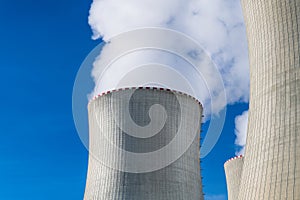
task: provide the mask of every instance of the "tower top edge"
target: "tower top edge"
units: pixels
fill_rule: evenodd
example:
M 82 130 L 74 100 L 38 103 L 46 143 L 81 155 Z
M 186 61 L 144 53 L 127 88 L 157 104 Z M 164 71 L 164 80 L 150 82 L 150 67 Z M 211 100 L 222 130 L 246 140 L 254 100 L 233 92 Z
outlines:
M 244 156 L 242 155 L 238 155 L 240 156 L 236 156 L 231 158 L 227 160 L 224 164 L 225 165 L 231 161 L 238 159 L 244 158 Z
M 186 96 L 187 97 L 192 99 L 198 103 L 202 108 L 203 106 L 199 100 L 193 96 L 184 92 L 183 92 L 176 90 L 167 88 L 155 87 L 123 87 L 125 88 L 121 88 L 110 90 L 108 90 L 99 94 L 95 96 L 90 100 L 88 104 L 96 100 L 100 97 L 105 96 L 112 93 L 120 91 L 131 90 L 152 90 L 163 91 L 177 94 L 178 95 Z

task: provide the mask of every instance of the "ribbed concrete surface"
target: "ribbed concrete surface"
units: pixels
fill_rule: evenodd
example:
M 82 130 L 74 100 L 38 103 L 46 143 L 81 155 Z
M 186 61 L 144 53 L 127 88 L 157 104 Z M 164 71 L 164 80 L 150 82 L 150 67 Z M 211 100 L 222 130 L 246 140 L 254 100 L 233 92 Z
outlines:
M 199 139 L 202 109 L 201 105 L 194 99 L 188 96 L 180 94 L 175 95 L 171 92 L 167 91 L 148 89 L 137 89 L 133 94 L 130 100 L 129 107 L 129 111 L 133 120 L 141 126 L 145 126 L 150 122 L 149 115 L 149 108 L 155 104 L 159 104 L 164 107 L 167 115 L 167 119 L 165 125 L 161 131 L 153 137 L 144 139 L 138 139 L 128 135 L 118 128 L 111 108 L 114 108 L 120 116 L 127 105 L 125 99 L 127 95 L 132 89 L 121 90 L 106 94 L 97 98 L 90 102 L 89 107 L 90 150 L 87 179 L 84 200 L 91 200 L 161 200 L 196 200 L 203 199 L 199 159 L 200 155 L 199 148 Z M 104 135 L 113 143 L 124 150 L 140 153 L 144 153 L 157 150 L 169 143 L 174 137 L 178 129 L 180 123 L 185 127 L 186 134 L 190 134 L 190 124 L 196 124 L 198 128 L 198 133 L 194 139 L 192 144 L 184 154 L 180 158 L 170 165 L 162 169 L 146 173 L 129 173 L 110 168 L 96 159 L 103 156 L 116 161 L 116 167 L 122 163 L 123 155 L 111 150 L 104 145 L 100 137 Z M 181 118 L 181 112 L 183 112 L 178 102 L 178 98 L 181 101 L 185 111 L 189 117 Z M 163 113 L 155 112 L 153 117 L 158 117 Z M 103 133 L 99 130 L 99 125 L 105 130 Z M 121 117 L 121 125 L 125 119 Z
M 285 199 L 292 200 L 300 199 L 300 83 L 299 46 L 300 36 L 300 0 L 242 0 L 242 4 L 247 30 L 249 48 L 250 64 L 250 104 L 248 134 L 247 141 L 239 200 L 281 200 Z
M 224 165 L 225 172 L 226 178 L 227 188 L 228 196 L 228 200 L 237 200 L 239 195 L 241 178 L 242 174 L 243 164 L 243 159 L 245 159 L 241 156 L 237 156 L 239 157 L 235 157 L 227 161 Z

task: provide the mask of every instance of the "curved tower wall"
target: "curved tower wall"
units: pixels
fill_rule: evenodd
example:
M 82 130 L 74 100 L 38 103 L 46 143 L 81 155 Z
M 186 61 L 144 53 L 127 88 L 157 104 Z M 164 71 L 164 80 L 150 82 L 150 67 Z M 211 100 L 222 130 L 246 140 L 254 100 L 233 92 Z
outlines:
M 202 107 L 200 103 L 190 96 L 160 89 L 140 88 L 136 90 L 130 89 L 109 92 L 98 97 L 90 102 L 88 107 L 89 115 L 89 156 L 88 171 L 84 199 L 87 200 L 121 200 L 119 199 L 128 200 L 169 200 L 189 199 L 196 200 L 203 199 L 199 160 L 200 156 L 199 145 L 199 139 L 202 111 Z M 135 173 L 125 172 L 118 169 L 123 161 L 124 157 L 123 153 L 118 153 L 105 146 L 101 137 L 104 134 L 107 139 L 122 149 L 132 152 L 139 153 L 146 153 L 160 149 L 171 141 L 177 133 L 180 124 L 185 127 L 185 134 L 191 134 L 193 125 L 198 126 L 196 136 L 193 140 L 192 144 L 188 149 L 178 160 L 164 168 L 155 171 L 144 173 Z M 115 115 L 122 116 L 127 108 L 126 99 L 129 93 L 133 92 L 129 104 L 129 111 L 132 119 L 137 124 L 141 126 L 145 126 L 150 123 L 149 113 L 151 106 L 158 104 L 164 107 L 167 115 L 166 123 L 159 133 L 149 138 L 143 139 L 137 139 L 124 133 L 116 123 Z M 115 161 L 115 166 L 109 167 L 97 158 L 104 156 L 111 160 Z M 186 113 L 190 117 L 181 118 L 181 110 L 177 100 L 181 101 Z M 157 118 L 164 113 L 154 112 L 151 119 Z M 120 124 L 125 123 L 126 119 L 123 116 L 118 119 Z M 99 129 L 99 126 L 103 128 L 104 132 Z M 116 110 L 114 114 L 112 110 Z
M 247 31 L 249 49 L 250 69 L 250 101 L 248 131 L 247 144 L 245 154 L 242 178 L 239 197 L 239 200 L 284 199 L 300 199 L 300 89 L 300 62 L 299 58 L 300 40 L 300 0 L 241 0 Z
M 229 200 L 237 200 L 239 195 L 241 178 L 243 166 L 243 160 L 244 160 L 242 156 L 238 156 L 231 159 L 226 162 L 225 162 L 224 166 L 226 178 L 227 185 L 228 199 Z

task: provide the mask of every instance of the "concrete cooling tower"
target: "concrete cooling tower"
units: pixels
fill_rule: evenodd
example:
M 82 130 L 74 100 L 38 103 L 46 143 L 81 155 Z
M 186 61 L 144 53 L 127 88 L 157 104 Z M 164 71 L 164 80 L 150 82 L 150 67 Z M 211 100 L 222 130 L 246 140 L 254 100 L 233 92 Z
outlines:
M 226 178 L 228 195 L 228 200 L 237 200 L 238 198 L 240 187 L 241 178 L 243 166 L 243 160 L 244 160 L 242 156 L 237 156 L 225 162 L 224 166 Z
M 88 106 L 89 118 L 89 157 L 88 170 L 84 200 L 192 200 L 202 200 L 203 198 L 199 158 L 200 158 L 199 141 L 202 113 L 202 106 L 196 99 L 188 95 L 170 90 L 157 88 L 144 87 L 142 88 L 129 88 L 116 90 L 104 93 L 91 101 Z M 147 159 L 148 153 L 155 152 L 163 152 L 159 158 L 151 159 Z M 172 163 L 164 162 L 164 160 L 174 157 L 175 153 L 179 155 Z M 161 150 L 172 143 L 174 146 L 167 152 Z M 146 138 L 145 132 L 158 132 Z M 189 139 L 187 138 L 191 138 L 190 145 L 183 151 L 184 147 Z M 130 151 L 136 158 L 129 157 L 133 155 L 124 153 Z M 145 156 L 145 159 L 139 160 L 138 156 Z M 181 139 L 176 138 L 181 133 Z M 133 122 L 135 125 L 126 126 Z M 139 135 L 132 133 L 136 130 Z
M 293 200 L 300 200 L 300 62 L 299 58 L 300 50 L 300 0 L 241 0 L 247 31 L 249 49 L 250 69 L 250 101 L 247 144 L 245 153 L 243 170 L 239 195 L 239 200 L 280 200 L 284 199 Z

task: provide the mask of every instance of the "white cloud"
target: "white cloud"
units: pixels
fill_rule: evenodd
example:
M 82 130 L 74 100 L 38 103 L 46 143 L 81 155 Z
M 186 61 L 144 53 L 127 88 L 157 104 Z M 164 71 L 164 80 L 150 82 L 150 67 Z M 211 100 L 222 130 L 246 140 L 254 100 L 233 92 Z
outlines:
M 244 24 L 239 0 L 139 0 L 94 0 L 90 10 L 89 23 L 94 33 L 93 38 L 102 38 L 106 41 L 110 41 L 112 37 L 126 31 L 138 28 L 147 27 L 160 27 L 172 29 L 183 33 L 193 38 L 201 44 L 213 59 L 222 75 L 225 87 L 225 94 L 227 98 L 227 102 L 222 102 L 218 97 L 223 92 L 220 88 L 220 85 L 214 84 L 215 74 L 208 71 L 205 78 L 213 87 L 212 92 L 217 96 L 213 100 L 217 106 L 212 112 L 217 113 L 228 104 L 232 104 L 236 102 L 248 102 L 249 96 L 249 70 L 247 52 L 247 43 Z M 124 61 L 121 65 L 132 62 L 136 64 L 146 60 L 155 57 L 162 58 L 155 55 L 150 56 L 146 55 L 133 57 Z M 204 105 L 206 114 L 210 114 L 207 108 L 210 104 L 211 97 L 207 91 L 203 90 L 201 100 Z M 97 73 L 99 66 L 96 61 L 94 67 L 93 76 L 96 83 L 96 88 L 103 88 L 104 82 L 98 81 L 101 75 Z M 106 77 L 113 77 L 117 79 L 116 74 L 122 74 L 121 70 L 128 71 L 124 66 L 122 69 L 108 71 Z M 93 93 L 100 93 L 102 89 L 96 89 Z M 166 61 L 169 65 L 176 64 L 177 60 L 171 63 Z M 112 80 L 112 78 L 108 78 L 105 80 Z
M 235 118 L 235 134 L 236 136 L 235 143 L 238 147 L 239 149 L 236 153 L 236 155 L 244 155 L 245 148 L 247 135 L 248 117 L 248 111 L 244 111 L 243 113 Z

